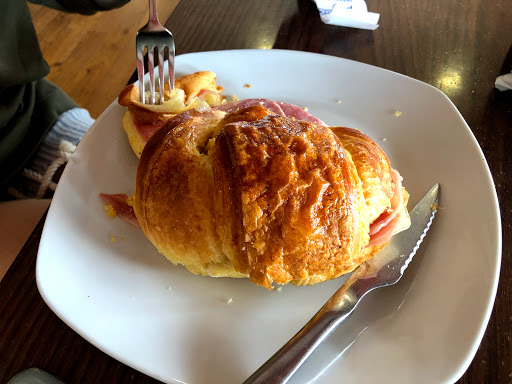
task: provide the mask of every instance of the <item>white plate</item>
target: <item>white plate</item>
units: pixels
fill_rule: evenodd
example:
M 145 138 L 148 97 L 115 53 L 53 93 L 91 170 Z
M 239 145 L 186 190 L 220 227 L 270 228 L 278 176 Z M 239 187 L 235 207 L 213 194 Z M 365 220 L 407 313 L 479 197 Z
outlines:
M 214 71 L 226 94 L 242 98 L 263 97 L 301 105 L 330 125 L 358 127 L 380 143 L 389 156 L 392 164 L 403 175 L 412 208 L 436 181 L 441 184 L 441 209 L 422 247 L 399 285 L 370 293 L 350 319 L 320 349 L 292 381 L 296 382 L 393 383 L 432 383 L 456 381 L 469 366 L 484 333 L 496 293 L 501 255 L 501 225 L 496 193 L 486 161 L 470 129 L 448 98 L 436 88 L 401 75 L 360 63 L 322 55 L 290 51 L 245 50 L 186 54 L 175 59 L 179 75 L 205 69 Z M 115 101 L 99 118 L 78 147 L 64 173 L 47 217 L 37 260 L 37 284 L 44 300 L 60 318 L 87 340 L 116 359 L 162 381 L 194 383 L 241 383 L 306 323 L 344 279 L 307 287 L 288 286 L 272 292 L 243 280 L 199 277 L 172 265 L 155 251 L 140 230 L 105 214 L 98 193 L 133 193 L 137 161 L 120 126 L 123 109 Z

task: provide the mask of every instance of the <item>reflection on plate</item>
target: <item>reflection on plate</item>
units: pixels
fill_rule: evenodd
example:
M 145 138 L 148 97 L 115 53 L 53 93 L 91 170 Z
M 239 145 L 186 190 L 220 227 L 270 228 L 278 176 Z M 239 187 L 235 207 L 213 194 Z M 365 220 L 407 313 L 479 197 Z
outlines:
M 303 106 L 328 124 L 359 128 L 379 142 L 404 177 L 404 184 L 411 194 L 410 207 L 414 206 L 436 181 L 441 184 L 441 210 L 422 247 L 398 285 L 371 293 L 348 321 L 316 352 L 293 381 L 329 383 L 342 377 L 344 383 L 361 382 L 399 383 L 455 381 L 469 365 L 485 330 L 495 296 L 500 265 L 501 233 L 497 199 L 487 164 L 468 126 L 448 98 L 436 89 L 418 81 L 374 67 L 329 56 L 290 51 L 266 51 L 251 50 L 196 53 L 177 57 L 178 75 L 201 70 L 213 70 L 226 95 L 270 98 Z M 98 193 L 133 193 L 137 161 L 121 128 L 122 108 L 115 101 L 100 117 L 78 147 L 61 180 L 46 221 L 37 261 L 37 280 L 41 295 L 53 311 L 80 335 L 111 356 L 151 376 L 167 382 L 203 383 L 207 382 L 240 383 L 301 328 L 345 279 L 340 279 L 310 287 L 288 287 L 270 292 L 245 280 L 207 278 L 193 275 L 161 257 L 138 229 L 105 214 Z

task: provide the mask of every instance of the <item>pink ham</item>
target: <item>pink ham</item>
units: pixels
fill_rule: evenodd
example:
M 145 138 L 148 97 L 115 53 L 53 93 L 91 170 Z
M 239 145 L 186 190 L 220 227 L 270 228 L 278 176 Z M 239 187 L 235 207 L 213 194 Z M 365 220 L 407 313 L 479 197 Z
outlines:
M 280 115 L 285 116 L 283 111 L 277 103 L 271 100 L 265 99 L 246 99 L 231 103 L 225 104 L 214 107 L 214 109 L 223 111 L 227 113 L 235 112 L 241 109 L 260 104 L 265 108 L 276 114 Z
M 381 245 L 388 242 L 391 238 L 393 236 L 394 230 L 400 218 L 399 215 L 395 215 L 391 221 L 384 227 L 379 231 L 373 235 L 370 236 L 370 240 L 368 246 L 371 247 Z
M 192 118 L 191 111 L 186 111 L 172 117 L 170 120 L 159 120 L 153 123 L 143 124 L 137 123 L 133 118 L 132 121 L 135 126 L 137 130 L 144 140 L 146 142 L 162 127 L 164 123 L 168 121 L 174 126 L 181 124 Z
M 132 117 L 132 123 L 136 128 L 138 132 L 141 136 L 145 143 L 146 142 L 147 142 L 159 128 L 163 125 L 165 121 L 163 120 L 158 120 L 154 122 L 150 123 L 146 123 L 142 124 L 137 122 Z
M 108 194 L 100 193 L 99 196 L 105 203 L 110 205 L 115 209 L 116 213 L 120 218 L 136 227 L 140 227 L 132 206 L 128 205 L 127 201 L 128 197 L 126 194 Z
M 313 116 L 300 107 L 282 102 L 276 102 L 280 106 L 284 113 L 284 116 L 293 117 L 297 120 L 309 121 L 321 125 L 326 126 L 326 124 L 321 120 Z
M 391 205 L 390 209 L 382 213 L 370 226 L 370 240 L 368 246 L 371 247 L 383 244 L 389 241 L 399 220 L 399 212 L 401 211 L 403 204 L 403 193 L 402 189 L 401 178 L 399 174 L 396 170 L 392 169 L 392 175 L 395 186 L 394 193 L 391 201 Z
M 221 105 L 213 108 L 220 110 L 227 112 L 227 113 L 234 112 L 241 109 L 255 105 L 260 104 L 267 109 L 276 114 L 283 116 L 296 118 L 294 119 L 299 120 L 308 121 L 326 126 L 324 122 L 308 113 L 303 109 L 297 106 L 282 102 L 277 102 L 267 99 L 245 99 L 237 102 Z

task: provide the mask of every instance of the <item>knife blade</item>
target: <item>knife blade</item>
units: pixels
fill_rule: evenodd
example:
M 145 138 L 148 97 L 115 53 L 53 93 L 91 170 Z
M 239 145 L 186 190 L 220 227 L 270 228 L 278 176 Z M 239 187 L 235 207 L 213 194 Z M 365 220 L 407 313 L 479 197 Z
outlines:
M 391 285 L 398 282 L 417 251 L 432 223 L 438 207 L 440 185 L 436 183 L 410 213 L 411 225 L 406 231 L 396 234 L 386 246 L 372 258 L 360 265 L 345 282 L 313 317 L 300 331 L 246 380 L 243 384 L 283 384 L 288 382 L 292 376 L 322 342 L 327 339 L 332 332 L 349 317 L 363 297 L 369 292 L 377 288 Z

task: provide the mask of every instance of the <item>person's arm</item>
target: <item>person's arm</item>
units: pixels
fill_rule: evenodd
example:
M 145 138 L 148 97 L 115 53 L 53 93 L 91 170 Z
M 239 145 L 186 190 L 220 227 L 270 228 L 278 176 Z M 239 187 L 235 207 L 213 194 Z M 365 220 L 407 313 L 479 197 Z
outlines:
M 91 15 L 99 11 L 105 11 L 123 6 L 131 0 L 28 0 L 32 3 L 49 7 L 60 11 L 76 13 L 87 15 Z

